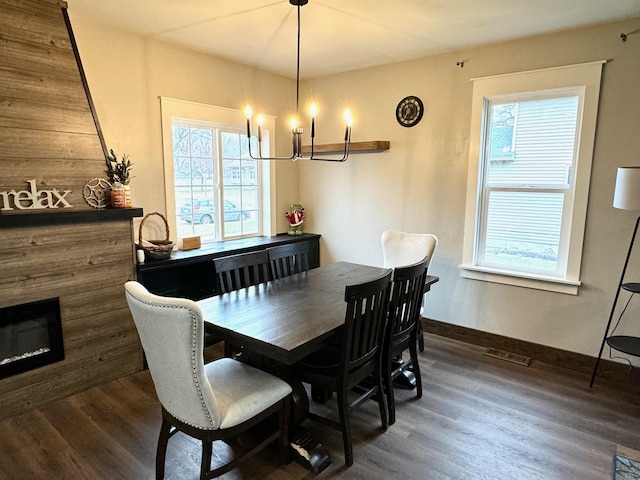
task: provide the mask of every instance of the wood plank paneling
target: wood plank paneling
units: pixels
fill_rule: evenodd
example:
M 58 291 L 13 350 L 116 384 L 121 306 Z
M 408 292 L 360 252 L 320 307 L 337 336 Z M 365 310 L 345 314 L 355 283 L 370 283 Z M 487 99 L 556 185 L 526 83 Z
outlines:
M 21 374 L 8 377 L 0 380 L 0 395 L 4 404 L 9 404 L 8 399 L 13 397 L 21 398 L 26 390 L 31 391 L 39 385 L 55 384 L 56 388 L 83 390 L 85 381 L 90 382 L 100 376 L 99 371 L 92 372 L 83 380 L 83 374 L 76 373 L 84 370 L 87 365 L 94 366 L 124 358 L 122 365 L 118 366 L 119 375 L 111 378 L 118 378 L 126 368 L 127 364 L 136 364 L 139 369 L 142 356 L 136 331 L 128 328 L 129 322 L 133 325 L 130 316 L 114 315 L 114 322 L 124 324 L 123 331 L 116 334 L 121 338 L 115 344 L 109 336 L 91 338 L 85 343 L 75 345 L 65 351 L 65 359 Z M 64 375 L 73 380 L 75 385 L 66 384 L 60 380 Z M 43 397 L 37 400 L 42 403 L 46 403 L 54 398 Z M 113 375 L 112 366 L 107 372 L 109 377 Z M 5 414 L 0 411 L 0 416 Z M 20 407 L 18 402 L 16 408 Z
M 72 50 L 32 43 L 28 40 L 19 41 L 11 38 L 0 37 L 0 63 L 6 68 L 36 72 L 46 71 L 50 75 L 59 76 L 63 78 L 73 78 L 78 77 L 77 70 L 77 65 Z M 4 29 L 7 25 L 0 23 Z
M 76 107 L 87 107 L 87 100 L 84 90 L 79 87 L 79 77 L 75 76 L 68 78 L 56 77 L 44 72 L 34 72 L 12 69 L 0 64 L 0 95 L 4 98 L 29 100 L 35 102 L 66 105 Z
M 31 13 L 35 15 L 41 15 L 48 16 L 56 20 L 58 20 L 60 9 L 67 6 L 67 2 L 62 0 L 32 0 L 28 1 L 22 0 L 0 0 L 0 8 L 9 7 L 15 7 Z
M 133 278 L 133 268 L 128 265 L 111 264 L 98 269 L 94 269 L 86 267 L 61 272 L 51 271 L 45 271 L 35 274 L 30 274 L 17 278 L 11 282 L 3 282 L 0 286 L 2 293 L 3 303 L 9 301 L 5 299 L 14 299 L 10 304 L 23 303 L 29 298 L 37 299 L 59 296 L 72 290 L 78 291 L 98 285 L 102 282 L 109 281 L 117 282 L 121 285 L 128 280 Z
M 56 188 L 60 190 L 63 185 L 74 192 L 72 204 L 74 208 L 89 208 L 82 199 L 79 204 L 75 200 L 80 196 L 85 183 L 92 178 L 106 178 L 104 157 L 100 156 L 96 158 L 60 159 L 41 158 L 27 159 L 7 159 L 7 164 L 11 164 L 12 168 L 0 177 L 0 191 L 22 190 L 27 187 L 27 180 L 36 179 L 38 189 L 45 189 Z M 4 160 L 0 158 L 0 164 Z
M 40 13 L 34 12 L 15 6 L 4 4 L 2 11 L 2 27 L 3 37 L 8 38 L 15 39 L 19 41 L 27 41 L 33 44 L 59 48 L 65 50 L 69 50 L 72 48 L 69 36 L 64 22 L 52 22 L 52 15 L 45 16 Z M 62 16 L 60 7 L 58 8 L 55 17 Z M 72 71 L 64 73 L 67 74 L 72 73 Z
M 69 132 L 61 129 L 57 131 L 28 129 L 11 127 L 0 127 L 0 137 L 2 141 L 0 145 L 0 157 L 33 158 L 71 159 L 81 157 L 83 152 L 101 151 L 98 135 L 96 133 L 90 134 L 79 132 Z
M 129 218 L 87 223 L 11 223 L 3 228 L 0 246 L 0 307 L 56 297 L 60 299 L 62 330 L 65 353 L 64 360 L 0 380 L 0 418 L 6 418 L 38 406 L 129 374 L 142 368 L 142 349 L 124 296 L 123 283 L 135 278 L 132 222 Z M 85 90 L 62 9 L 66 4 L 57 0 L 0 0 L 0 161 L 0 191 L 26 190 L 28 180 L 34 179 L 38 190 L 55 188 L 59 191 L 72 190 L 65 198 L 77 210 L 91 210 L 82 197 L 83 186 L 91 178 L 104 177 L 104 155 L 100 135 L 92 114 L 88 94 Z M 47 471 L 50 463 L 57 469 L 64 470 L 60 461 L 38 464 L 34 471 Z M 15 216 L 29 216 L 34 210 L 12 210 Z M 75 473 L 95 476 L 93 469 L 80 469 Z
M 72 245 L 33 246 L 10 250 L 0 250 L 0 262 L 4 262 L 3 267 L 3 277 L 0 284 L 9 284 L 17 282 L 25 282 L 24 287 L 29 287 L 28 282 L 31 280 L 35 282 L 48 276 L 43 271 L 44 267 L 55 276 L 63 277 L 68 274 L 72 275 L 79 269 L 89 269 L 96 270 L 98 274 L 104 273 L 127 272 L 126 264 L 131 260 L 130 239 L 125 238 L 117 239 L 110 239 L 99 238 L 90 243 L 80 243 Z M 50 259 L 45 267 L 37 263 L 46 258 Z
M 96 131 L 92 116 L 88 106 L 73 108 L 64 105 L 49 103 L 39 103 L 18 99 L 5 99 L 0 96 L 0 126 L 27 129 L 73 132 L 95 135 Z
M 99 225 L 58 225 L 45 228 L 32 227 L 5 229 L 9 241 L 6 247 L 0 244 L 0 303 L 0 307 L 53 297 L 60 298 L 65 357 L 63 361 L 0 380 L 0 396 L 4 409 L 0 416 L 18 413 L 55 398 L 60 398 L 138 370 L 142 365 L 142 357 L 138 337 L 126 303 L 122 286 L 125 281 L 134 278 L 131 221 L 122 221 Z

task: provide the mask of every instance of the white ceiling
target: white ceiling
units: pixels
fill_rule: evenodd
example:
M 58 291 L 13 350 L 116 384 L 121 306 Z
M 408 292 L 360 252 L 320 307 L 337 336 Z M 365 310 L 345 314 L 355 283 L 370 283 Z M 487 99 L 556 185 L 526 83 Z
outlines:
M 640 0 L 310 0 L 301 10 L 302 25 L 300 74 L 303 79 L 366 67 L 387 64 L 490 43 L 627 18 L 640 17 Z M 296 64 L 297 7 L 291 6 L 288 0 L 67 0 L 71 17 L 77 15 L 119 29 L 166 41 L 270 71 L 294 77 Z

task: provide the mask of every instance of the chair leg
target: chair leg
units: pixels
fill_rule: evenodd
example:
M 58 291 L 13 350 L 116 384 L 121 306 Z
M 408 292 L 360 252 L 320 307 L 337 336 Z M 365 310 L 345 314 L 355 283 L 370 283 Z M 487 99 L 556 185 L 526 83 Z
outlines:
M 416 394 L 417 398 L 422 398 L 423 391 L 422 390 L 422 382 L 421 373 L 419 365 L 417 351 L 416 346 L 414 341 L 411 347 L 410 345 L 410 353 L 412 361 L 412 368 L 414 375 L 416 379 Z
M 383 382 L 382 372 L 378 372 L 378 393 L 377 391 L 378 404 L 380 412 L 382 428 L 385 432 L 388 427 L 388 411 L 387 398 L 385 394 L 384 381 Z
M 424 352 L 424 335 L 422 325 L 422 318 L 418 323 L 418 331 L 417 335 L 418 349 L 420 352 Z
M 171 424 L 163 417 L 160 430 L 156 454 L 156 480 L 164 480 L 165 466 L 166 453 L 169 437 L 170 439 Z
M 338 391 L 337 394 L 337 399 L 340 423 L 342 428 L 342 433 L 344 450 L 345 462 L 346 466 L 353 466 L 353 450 L 351 437 L 351 433 L 347 400 L 347 392 Z
M 283 400 L 284 404 L 278 415 L 278 422 L 281 434 L 278 445 L 280 462 L 284 465 L 288 464 L 291 460 L 291 452 L 289 438 L 289 419 L 291 412 L 291 397 L 288 397 Z
M 389 425 L 395 424 L 395 402 L 393 386 L 393 380 L 391 374 L 391 367 L 389 364 L 388 369 L 385 373 L 386 391 L 387 395 L 388 411 L 388 419 Z
M 212 450 L 212 441 L 208 440 L 202 440 L 202 451 L 201 466 L 200 479 L 203 480 L 206 478 L 207 473 L 211 470 Z

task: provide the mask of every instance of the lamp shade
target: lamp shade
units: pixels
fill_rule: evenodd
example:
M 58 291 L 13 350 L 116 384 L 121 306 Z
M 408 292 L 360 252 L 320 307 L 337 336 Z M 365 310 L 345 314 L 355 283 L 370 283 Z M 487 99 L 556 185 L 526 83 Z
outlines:
M 613 205 L 615 208 L 629 210 L 640 210 L 640 167 L 619 167 L 617 171 L 617 175 Z

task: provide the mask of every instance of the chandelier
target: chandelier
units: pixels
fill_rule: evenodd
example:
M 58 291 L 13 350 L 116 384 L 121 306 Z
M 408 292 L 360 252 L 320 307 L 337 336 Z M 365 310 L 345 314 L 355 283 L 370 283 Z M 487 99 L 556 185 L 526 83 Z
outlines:
M 296 117 L 293 118 L 290 123 L 292 138 L 292 152 L 290 156 L 282 157 L 266 157 L 262 155 L 262 126 L 264 117 L 258 114 L 257 121 L 258 128 L 257 132 L 258 150 L 256 157 L 252 151 L 251 144 L 251 124 L 253 113 L 251 107 L 247 104 L 245 111 L 247 126 L 247 135 L 248 151 L 251 158 L 257 160 L 315 160 L 343 162 L 348 159 L 351 134 L 352 117 L 349 109 L 344 110 L 344 118 L 345 122 L 344 131 L 344 143 L 342 156 L 338 158 L 332 158 L 324 156 L 318 157 L 315 156 L 315 137 L 317 108 L 314 102 L 309 111 L 311 119 L 310 132 L 310 151 L 308 156 L 304 156 L 302 152 L 302 137 L 305 130 L 298 125 L 299 111 L 300 76 L 300 43 L 301 31 L 300 10 L 302 6 L 307 4 L 309 0 L 289 0 L 290 5 L 297 6 L 297 54 L 296 77 Z

